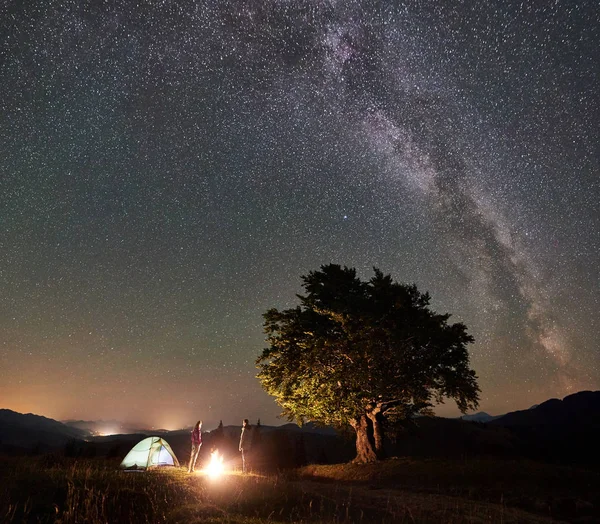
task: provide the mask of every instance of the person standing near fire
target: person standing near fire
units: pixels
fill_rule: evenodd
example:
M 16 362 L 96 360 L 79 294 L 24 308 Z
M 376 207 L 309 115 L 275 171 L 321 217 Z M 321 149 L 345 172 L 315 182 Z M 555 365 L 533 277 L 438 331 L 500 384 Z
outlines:
M 202 445 L 202 422 L 203 421 L 199 420 L 194 427 L 191 433 L 191 443 L 192 447 L 191 451 L 190 460 L 188 468 L 188 473 L 191 473 L 195 471 L 195 467 L 199 452 Z
M 239 450 L 242 454 L 242 472 L 247 473 L 248 466 L 247 461 L 248 457 L 248 453 L 252 445 L 252 434 L 251 427 L 247 418 L 243 420 L 239 446 Z

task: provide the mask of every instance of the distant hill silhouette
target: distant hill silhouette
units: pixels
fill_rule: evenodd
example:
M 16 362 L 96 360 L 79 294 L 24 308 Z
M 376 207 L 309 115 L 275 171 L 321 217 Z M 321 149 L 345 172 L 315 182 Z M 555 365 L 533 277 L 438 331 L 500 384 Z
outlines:
M 479 413 L 459 419 L 451 419 L 436 417 L 418 417 L 398 426 L 388 428 L 385 448 L 389 456 L 471 457 L 476 456 L 524 457 L 546 461 L 600 466 L 600 391 L 583 391 L 566 397 L 562 400 L 552 399 L 526 410 L 516 411 L 497 417 Z M 73 456 L 99 456 L 121 458 L 139 441 L 150 434 L 161 436 L 167 440 L 182 463 L 186 463 L 190 452 L 190 428 L 176 431 L 140 430 L 135 433 L 105 436 L 91 435 L 87 430 L 69 426 L 45 417 L 30 414 L 24 415 L 8 410 L 0 410 L 0 452 L 17 453 L 43 452 L 55 450 Z M 307 463 L 332 463 L 348 461 L 354 457 L 355 452 L 352 432 L 338 432 L 332 428 L 310 423 L 300 427 L 293 423 L 280 426 L 253 426 L 256 438 L 253 460 L 255 468 L 265 471 L 272 471 L 293 467 Z M 241 425 L 231 425 L 203 433 L 203 444 L 199 460 L 203 464 L 215 447 L 225 455 L 230 466 L 235 468 L 241 458 L 238 449 Z M 96 427 L 91 421 L 75 425 L 89 428 Z
M 495 419 L 502 417 L 503 415 L 492 416 L 485 412 L 478 412 L 478 413 L 466 415 L 461 416 L 460 419 L 467 421 L 480 422 L 489 422 Z
M 84 439 L 90 434 L 86 430 L 71 427 L 52 419 L 32 414 L 23 414 L 6 409 L 0 409 L 0 443 L 4 449 L 21 450 L 29 450 L 36 449 L 40 451 L 46 451 L 61 447 L 73 439 Z
M 492 424 L 501 425 L 506 427 L 551 425 L 580 424 L 587 424 L 595 420 L 600 421 L 600 391 L 582 391 L 566 397 L 562 400 L 554 398 L 526 410 L 511 412 L 494 420 Z
M 600 391 L 583 391 L 568 396 L 563 399 L 551 399 L 530 409 L 512 412 L 490 422 L 490 426 L 501 426 L 511 431 L 521 443 L 521 453 L 526 456 L 546 461 L 586 464 L 600 466 Z

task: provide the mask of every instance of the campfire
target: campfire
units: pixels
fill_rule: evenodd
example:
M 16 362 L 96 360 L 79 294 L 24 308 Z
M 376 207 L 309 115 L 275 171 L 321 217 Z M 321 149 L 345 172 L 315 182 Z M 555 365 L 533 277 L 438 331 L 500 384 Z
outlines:
M 211 453 L 211 457 L 210 461 L 208 465 L 205 469 L 206 474 L 212 477 L 217 477 L 223 474 L 224 470 L 223 460 L 223 456 L 216 450 Z

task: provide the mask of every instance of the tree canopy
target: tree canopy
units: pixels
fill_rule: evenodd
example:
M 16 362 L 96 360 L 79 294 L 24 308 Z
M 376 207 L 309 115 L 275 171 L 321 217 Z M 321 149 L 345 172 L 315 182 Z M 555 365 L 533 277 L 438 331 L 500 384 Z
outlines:
M 433 406 L 447 398 L 454 399 L 462 413 L 477 407 L 479 389 L 475 372 L 470 368 L 467 344 L 474 342 L 463 323 L 448 324 L 449 314 L 437 314 L 429 308 L 430 296 L 426 293 L 420 293 L 415 285 L 399 284 L 376 268 L 370 281 L 360 281 L 355 269 L 329 264 L 302 277 L 305 295 L 298 295 L 300 303 L 297 307 L 281 311 L 272 308 L 264 314 L 264 327 L 269 345 L 256 361 L 260 370 L 258 377 L 263 387 L 283 409 L 284 416 L 301 423 L 309 420 L 339 426 L 351 424 L 357 435 L 357 462 L 371 461 L 381 456 L 383 444 L 382 420 L 391 417 L 407 418 L 417 414 L 430 414 Z

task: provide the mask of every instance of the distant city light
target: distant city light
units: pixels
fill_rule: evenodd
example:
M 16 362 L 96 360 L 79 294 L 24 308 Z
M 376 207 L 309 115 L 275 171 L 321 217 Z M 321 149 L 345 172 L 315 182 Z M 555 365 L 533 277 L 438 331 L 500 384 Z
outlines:
M 116 428 L 107 428 L 100 431 L 96 434 L 99 436 L 110 436 L 119 434 L 123 433 Z

